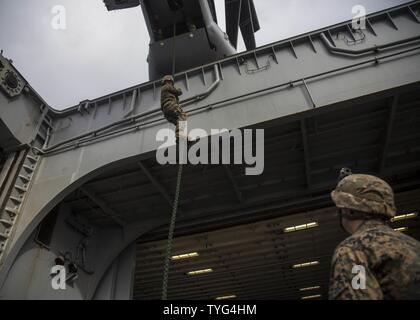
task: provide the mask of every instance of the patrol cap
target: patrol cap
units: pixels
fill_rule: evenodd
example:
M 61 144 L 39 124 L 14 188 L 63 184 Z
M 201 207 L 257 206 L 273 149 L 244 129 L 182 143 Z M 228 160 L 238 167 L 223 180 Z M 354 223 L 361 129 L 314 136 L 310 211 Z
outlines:
M 337 207 L 351 209 L 366 213 L 372 215 L 381 215 L 390 218 L 394 217 L 396 214 L 396 210 L 393 191 L 389 184 L 379 178 L 370 175 L 356 174 L 352 174 L 342 179 L 338 184 L 335 190 L 331 194 L 332 199 Z

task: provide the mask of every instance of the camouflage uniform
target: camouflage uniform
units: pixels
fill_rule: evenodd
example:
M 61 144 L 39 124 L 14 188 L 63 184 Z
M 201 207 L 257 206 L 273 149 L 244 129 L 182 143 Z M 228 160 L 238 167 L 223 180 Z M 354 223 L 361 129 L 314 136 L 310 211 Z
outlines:
M 420 299 L 420 242 L 402 233 L 393 230 L 382 218 L 393 218 L 396 212 L 393 191 L 387 183 L 375 177 L 366 175 L 350 175 L 342 180 L 332 193 L 332 197 L 337 207 L 350 209 L 366 213 L 366 219 L 356 232 L 340 244 L 335 251 L 332 261 L 332 269 L 330 281 L 329 299 L 351 300 L 368 299 Z M 366 289 L 353 289 L 352 282 L 357 273 L 352 273 L 354 266 L 361 266 L 365 268 L 366 274 Z
M 176 137 L 179 137 L 180 131 L 179 121 L 187 121 L 187 116 L 185 112 L 184 112 L 179 104 L 179 96 L 182 95 L 182 90 L 176 88 L 166 80 L 172 80 L 172 77 L 168 76 L 167 75 L 164 79 L 164 83 L 161 90 L 161 108 L 163 112 L 165 117 L 168 121 L 176 126 Z

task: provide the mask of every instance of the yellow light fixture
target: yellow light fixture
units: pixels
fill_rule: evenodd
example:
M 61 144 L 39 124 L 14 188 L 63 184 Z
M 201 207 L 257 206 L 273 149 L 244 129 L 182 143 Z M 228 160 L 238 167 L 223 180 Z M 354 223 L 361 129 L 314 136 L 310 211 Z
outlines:
M 320 286 L 311 286 L 313 287 L 308 287 L 299 289 L 299 291 L 307 291 L 320 289 Z
M 319 294 L 318 295 L 314 295 L 302 297 L 301 300 L 306 300 L 311 299 L 320 298 L 323 296 Z
M 284 234 L 285 233 L 289 233 L 304 230 L 316 227 L 319 225 L 317 222 L 312 222 L 308 223 L 300 225 L 288 227 L 283 229 Z
M 180 260 L 192 258 L 199 256 L 199 253 L 197 252 L 192 252 L 190 253 L 186 253 L 172 256 L 171 259 L 171 260 L 175 261 Z
M 408 230 L 408 228 L 406 227 L 403 227 L 399 228 L 395 228 L 394 230 L 398 232 L 404 232 Z
M 237 297 L 236 295 L 226 295 L 224 296 L 216 297 L 215 300 L 222 300 L 233 299 Z
M 296 269 L 297 268 L 301 268 L 308 267 L 312 266 L 319 265 L 319 261 L 313 261 L 309 262 L 298 264 L 293 265 L 292 267 Z
M 412 212 L 414 213 L 405 214 L 396 216 L 391 219 L 391 222 L 394 222 L 402 220 L 412 219 L 418 216 L 418 213 L 416 212 Z
M 186 274 L 191 276 L 194 275 L 199 275 L 213 272 L 213 269 L 209 268 L 205 269 L 198 270 L 192 271 L 190 271 Z

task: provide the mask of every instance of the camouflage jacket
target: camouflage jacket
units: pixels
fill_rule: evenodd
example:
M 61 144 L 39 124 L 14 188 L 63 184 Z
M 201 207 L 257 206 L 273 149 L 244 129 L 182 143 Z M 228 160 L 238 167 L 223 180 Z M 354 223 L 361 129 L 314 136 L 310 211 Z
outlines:
M 329 293 L 329 299 L 348 300 L 363 300 L 416 299 L 420 299 L 420 242 L 400 232 L 395 231 L 383 222 L 376 220 L 368 220 L 351 236 L 342 242 L 337 248 L 333 257 Z M 356 266 L 362 266 L 365 271 L 365 288 L 360 287 L 362 272 Z
M 179 96 L 182 95 L 182 90 L 180 89 L 175 88 L 174 86 L 169 84 L 166 84 L 162 86 L 161 93 L 161 106 L 162 110 L 163 108 L 174 104 L 178 104 L 179 102 Z

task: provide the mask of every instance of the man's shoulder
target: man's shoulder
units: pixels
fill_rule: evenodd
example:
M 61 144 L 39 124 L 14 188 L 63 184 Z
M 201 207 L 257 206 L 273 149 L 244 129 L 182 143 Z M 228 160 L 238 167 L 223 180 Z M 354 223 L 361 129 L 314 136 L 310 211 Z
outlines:
M 347 255 L 351 252 L 355 252 L 359 251 L 371 254 L 377 254 L 389 252 L 402 252 L 402 249 L 407 249 L 415 247 L 420 248 L 420 243 L 414 239 L 400 232 L 394 230 L 386 224 L 378 224 L 363 229 L 348 237 L 338 245 L 335 252 L 335 256 L 340 255 Z
M 390 228 L 385 225 L 378 225 L 371 228 L 361 230 L 348 237 L 340 243 L 337 247 L 335 251 L 335 255 L 342 255 L 352 251 L 365 251 L 369 247 L 373 245 L 377 242 L 389 241 L 392 236 L 390 233 Z

